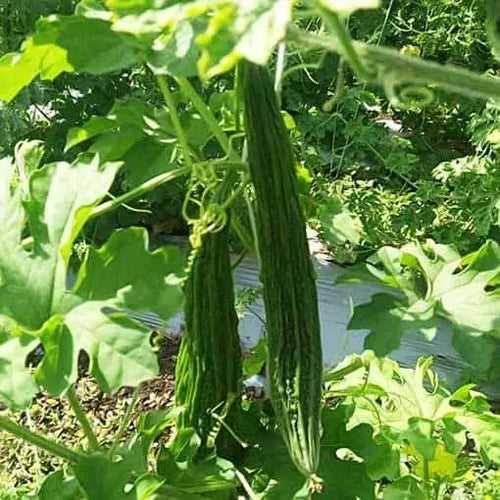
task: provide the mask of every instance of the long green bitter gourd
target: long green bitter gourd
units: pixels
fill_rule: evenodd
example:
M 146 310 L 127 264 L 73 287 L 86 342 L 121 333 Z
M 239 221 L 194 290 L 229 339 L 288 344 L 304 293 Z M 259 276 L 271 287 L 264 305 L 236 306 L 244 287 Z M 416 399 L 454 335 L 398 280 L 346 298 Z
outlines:
M 224 412 L 224 408 L 238 393 L 241 380 L 241 352 L 238 331 L 238 321 L 236 311 L 227 230 L 227 226 L 221 231 L 204 235 L 201 245 L 193 261 L 185 287 L 185 307 L 186 329 L 183 336 L 176 366 L 176 403 L 184 408 L 178 421 L 178 429 L 189 427 L 195 428 L 201 438 L 202 450 L 207 448 L 211 431 L 216 423 L 211 414 L 213 410 L 219 415 Z M 218 450 L 224 454 L 224 450 Z
M 268 372 L 273 406 L 292 460 L 300 471 L 314 482 L 319 460 L 320 420 L 322 373 L 322 354 L 315 274 L 308 247 L 305 222 L 299 201 L 294 154 L 280 111 L 269 73 L 265 67 L 245 62 L 243 91 L 249 166 L 256 197 L 257 233 L 261 265 L 261 277 L 266 314 L 266 325 L 268 344 Z

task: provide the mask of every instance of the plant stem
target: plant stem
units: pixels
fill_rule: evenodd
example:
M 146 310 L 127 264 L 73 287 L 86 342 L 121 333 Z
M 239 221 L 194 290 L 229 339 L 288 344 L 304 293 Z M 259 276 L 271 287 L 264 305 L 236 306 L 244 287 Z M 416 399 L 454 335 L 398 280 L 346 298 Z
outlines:
M 171 117 L 177 138 L 181 146 L 185 162 L 187 166 L 192 167 L 192 163 L 189 145 L 185 133 L 180 121 L 176 105 L 166 79 L 163 75 L 158 75 L 157 78 L 158 85 L 161 91 Z
M 368 79 L 372 76 L 363 63 L 354 46 L 350 35 L 345 25 L 337 13 L 328 10 L 320 6 L 317 6 L 322 17 L 328 26 L 333 32 L 338 40 L 339 47 L 339 51 L 341 54 L 350 65 L 354 72 L 362 79 Z
M 434 85 L 465 96 L 486 99 L 490 98 L 500 100 L 500 82 L 495 79 L 479 75 L 467 70 L 451 65 L 446 65 L 422 60 L 418 58 L 404 55 L 395 50 L 376 46 L 360 42 L 353 42 L 354 47 L 360 56 L 379 68 L 382 75 L 389 72 L 401 75 L 402 80 L 415 83 Z M 292 25 L 288 32 L 289 39 L 306 47 L 319 48 L 338 53 L 343 52 L 335 38 L 306 33 Z
M 170 181 L 188 174 L 192 168 L 189 167 L 182 167 L 166 172 L 150 179 L 139 186 L 111 200 L 104 202 L 93 209 L 89 217 L 89 220 L 112 211 L 121 205 L 139 197 Z
M 108 457 L 112 458 L 119 444 L 122 437 L 126 431 L 129 425 L 135 408 L 137 404 L 140 391 L 142 385 L 135 388 L 132 396 L 132 400 L 125 413 L 122 419 L 118 430 L 114 438 L 110 449 L 108 453 Z
M 121 195 L 102 203 L 93 209 L 89 216 L 88 220 L 104 215 L 116 209 L 120 206 L 149 192 L 164 184 L 177 178 L 186 175 L 191 171 L 191 167 L 180 167 L 180 168 L 169 171 L 150 179 L 139 186 Z M 33 237 L 30 236 L 22 240 L 22 247 L 25 248 L 29 247 L 33 242 Z
M 97 450 L 99 446 L 96 436 L 88 419 L 80 403 L 74 388 L 74 386 L 70 386 L 67 392 L 66 396 L 71 407 L 86 437 L 89 445 L 90 449 Z
M 234 86 L 234 95 L 235 117 L 235 129 L 237 133 L 241 131 L 241 107 L 240 103 L 241 81 L 242 76 L 241 73 L 241 64 L 237 64 L 235 69 Z
M 5 431 L 49 453 L 54 456 L 61 458 L 71 463 L 77 463 L 83 456 L 66 447 L 29 430 L 21 426 L 4 416 L 0 416 L 0 429 Z
M 283 79 L 286 63 L 286 42 L 281 42 L 278 47 L 277 59 L 276 66 L 274 87 L 280 108 L 282 103 L 282 91 Z
M 214 115 L 210 109 L 202 99 L 198 93 L 191 84 L 187 78 L 178 77 L 176 80 L 184 95 L 191 100 L 193 104 L 214 135 L 223 150 L 227 155 L 231 156 L 231 147 L 230 142 L 226 134 L 219 125 Z
M 340 369 L 335 370 L 324 375 L 324 382 L 329 382 L 342 380 L 344 378 L 348 375 L 356 371 L 364 366 L 362 359 L 356 358 L 351 364 Z
M 432 500 L 430 478 L 429 462 L 425 457 L 424 460 L 423 464 L 424 474 L 424 478 L 425 488 L 427 500 Z
M 243 474 L 237 469 L 235 469 L 235 474 L 250 500 L 258 500 L 259 498 L 255 492 L 253 490 Z

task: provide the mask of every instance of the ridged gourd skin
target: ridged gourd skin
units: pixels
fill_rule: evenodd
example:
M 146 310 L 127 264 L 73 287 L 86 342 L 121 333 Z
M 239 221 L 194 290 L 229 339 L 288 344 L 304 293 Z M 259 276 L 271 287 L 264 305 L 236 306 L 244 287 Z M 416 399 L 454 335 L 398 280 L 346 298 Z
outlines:
M 266 315 L 266 325 L 268 345 L 268 371 L 273 407 L 293 462 L 306 477 L 314 476 L 319 463 L 320 420 L 322 377 L 322 356 L 320 326 L 314 268 L 311 260 L 307 241 L 305 220 L 300 206 L 294 156 L 288 133 L 280 112 L 270 75 L 265 67 L 245 62 L 243 68 L 243 92 L 249 168 L 255 190 L 258 245 L 261 263 L 261 277 Z
M 232 396 L 239 394 L 242 375 L 240 342 L 238 334 L 238 320 L 235 308 L 235 301 L 227 229 L 218 232 L 206 234 L 203 238 L 199 252 L 193 261 L 189 276 L 185 284 L 185 307 L 186 329 L 182 339 L 176 367 L 176 404 L 185 407 L 177 422 L 178 430 L 187 427 L 194 427 L 202 439 L 202 451 L 206 446 L 208 437 L 216 422 L 210 415 L 210 411 L 215 409 L 219 415 L 223 410 L 225 402 Z

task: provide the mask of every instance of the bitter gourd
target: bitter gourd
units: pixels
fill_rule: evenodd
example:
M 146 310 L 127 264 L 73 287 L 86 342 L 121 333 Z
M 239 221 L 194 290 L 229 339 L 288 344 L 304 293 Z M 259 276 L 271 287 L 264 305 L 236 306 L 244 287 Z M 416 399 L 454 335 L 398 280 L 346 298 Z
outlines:
M 268 343 L 268 373 L 272 403 L 291 457 L 296 466 L 305 476 L 314 481 L 319 459 L 322 359 L 320 329 L 314 268 L 310 258 L 304 217 L 300 207 L 294 155 L 286 127 L 282 118 L 270 76 L 265 67 L 245 62 L 243 70 L 243 94 L 249 168 L 255 191 L 258 247 L 261 261 L 261 277 L 266 315 L 266 327 Z
M 211 416 L 212 410 L 221 415 L 226 404 L 238 394 L 241 381 L 241 352 L 238 331 L 238 321 L 236 312 L 227 231 L 227 227 L 217 232 L 205 234 L 190 269 L 190 273 L 185 284 L 185 307 L 186 329 L 183 336 L 176 366 L 176 404 L 183 408 L 177 424 L 178 429 L 194 427 L 202 440 L 201 450 L 206 449 L 215 421 Z

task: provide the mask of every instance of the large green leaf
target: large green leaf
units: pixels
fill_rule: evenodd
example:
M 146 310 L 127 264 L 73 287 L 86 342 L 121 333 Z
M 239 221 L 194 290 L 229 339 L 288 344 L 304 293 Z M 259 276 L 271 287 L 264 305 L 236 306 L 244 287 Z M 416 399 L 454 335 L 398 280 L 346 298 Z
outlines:
M 76 348 L 84 349 L 89 355 L 91 363 L 90 369 L 104 391 L 112 392 L 123 386 L 136 386 L 158 374 L 158 363 L 156 353 L 152 350 L 150 342 L 150 332 L 122 313 L 112 313 L 106 314 L 108 302 L 91 301 L 84 303 L 70 311 L 66 316 L 65 322 L 72 334 Z
M 196 76 L 198 72 L 197 66 L 197 62 L 200 56 L 200 51 L 195 42 L 197 37 L 204 27 L 204 23 L 182 19 L 175 27 L 170 34 L 159 36 L 147 51 L 145 57 L 147 63 L 155 74 L 169 74 L 174 76 L 189 77 Z
M 358 444 L 350 444 L 350 449 L 365 460 L 371 478 L 378 467 L 369 460 L 378 454 L 369 443 L 371 438 L 380 445 L 390 446 L 385 450 L 379 447 L 379 452 L 387 453 L 390 449 L 399 450 L 414 457 L 417 463 L 411 471 L 423 478 L 422 465 L 424 458 L 431 462 L 447 461 L 452 469 L 456 468 L 456 460 L 466 445 L 468 434 L 476 443 L 477 448 L 495 464 L 500 460 L 500 417 L 491 413 L 484 395 L 472 390 L 473 386 L 464 386 L 451 395 L 440 387 L 437 376 L 431 369 L 431 358 L 421 358 L 414 370 L 402 368 L 396 363 L 388 359 L 380 359 L 366 353 L 362 357 L 353 356 L 340 366 L 339 371 L 354 367 L 343 378 L 327 377 L 326 395 L 330 398 L 341 396 L 347 398 L 343 406 L 352 410 L 346 417 L 347 424 L 345 428 L 350 432 L 350 437 L 356 437 L 355 431 L 359 432 Z M 330 423 L 327 427 L 343 433 L 342 426 Z M 361 432 L 366 425 L 373 429 L 373 437 L 368 437 L 369 432 Z M 386 454 L 385 462 L 386 466 L 391 454 Z M 387 470 L 381 469 L 388 478 Z M 368 447 L 363 451 L 363 442 Z
M 346 426 L 349 419 L 349 414 L 343 405 L 333 409 L 323 409 L 322 418 L 323 435 L 321 441 L 320 462 L 318 474 L 322 481 L 322 494 L 317 496 L 335 500 L 374 499 L 374 483 L 371 477 L 393 477 L 399 465 L 398 455 L 384 443 L 376 443 L 372 437 L 372 429 L 366 424 L 350 430 Z M 272 500 L 287 498 L 295 500 L 305 500 L 311 497 L 302 475 L 298 472 L 291 461 L 285 445 L 278 433 L 271 430 L 265 432 L 259 431 L 258 422 L 249 431 L 250 442 L 254 445 L 248 454 L 245 464 L 246 468 L 254 472 L 254 483 L 264 489 L 262 498 Z
M 0 398 L 14 409 L 28 405 L 40 385 L 53 395 L 62 394 L 77 379 L 77 361 L 80 350 L 85 350 L 91 359 L 91 369 L 104 391 L 113 391 L 124 385 L 134 386 L 156 375 L 158 369 L 156 356 L 150 344 L 148 332 L 136 322 L 123 315 L 117 309 L 153 310 L 166 319 L 178 309 L 182 300 L 179 276 L 183 268 L 183 260 L 177 250 L 164 249 L 149 253 L 146 231 L 140 228 L 117 232 L 100 250 L 91 250 L 79 273 L 75 290 L 66 290 L 67 273 L 74 241 L 96 205 L 108 193 L 119 166 L 115 163 L 100 165 L 97 158 L 89 160 L 82 157 L 73 164 L 58 162 L 33 171 L 29 178 L 28 191 L 15 181 L 16 167 L 9 159 L 0 161 L 0 219 L 4 227 L 0 239 Z M 35 379 L 25 367 L 26 356 L 41 342 L 44 356 L 36 369 Z M 29 245 L 21 239 L 28 228 L 32 239 Z
M 496 464 L 500 464 L 500 416 L 492 413 L 483 413 L 479 414 L 473 413 L 467 413 L 457 418 L 457 421 L 467 428 L 475 441 L 477 446 L 490 460 Z
M 179 250 L 174 247 L 159 249 L 152 253 L 148 252 L 148 233 L 142 227 L 115 231 L 104 245 L 98 250 L 91 249 L 80 270 L 74 292 L 85 300 L 103 300 L 116 299 L 114 303 L 118 306 L 140 311 L 151 311 L 166 319 L 176 312 L 182 304 L 183 296 L 179 286 L 179 275 L 183 267 L 183 257 Z
M 333 245 L 341 245 L 347 242 L 357 245 L 359 244 L 362 236 L 363 228 L 361 221 L 346 209 L 343 205 L 341 200 L 337 197 L 332 197 L 322 202 L 318 210 L 318 214 L 321 230 L 328 242 Z
M 40 339 L 42 343 L 44 351 L 43 359 L 36 372 L 36 380 L 51 394 L 58 395 L 64 392 L 68 386 L 76 381 L 78 373 L 78 350 L 72 335 L 63 321 L 63 317 L 53 316 L 44 326 L 40 335 Z
M 66 269 L 75 237 L 87 220 L 93 205 L 103 198 L 109 189 L 119 165 L 111 164 L 100 166 L 97 161 L 80 160 L 72 165 L 63 162 L 47 166 L 34 172 L 30 180 L 30 197 L 24 204 L 28 221 L 34 239 L 32 252 L 25 251 L 20 240 L 24 226 L 21 201 L 18 193 L 10 188 L 11 176 L 5 175 L 9 170 L 8 161 L 3 161 L 0 207 L 0 220 L 6 220 L 4 230 L 0 236 L 0 312 L 28 328 L 37 330 L 56 312 L 65 292 Z
M 124 41 L 120 35 L 112 30 L 112 24 L 105 20 L 76 15 L 68 16 L 58 16 L 54 15 L 37 21 L 35 34 L 24 43 L 19 53 L 7 54 L 0 59 L 0 75 L 2 82 L 0 89 L 0 99 L 9 101 L 15 97 L 22 88 L 30 84 L 33 79 L 39 76 L 43 79 L 52 80 L 63 72 L 86 72 L 94 74 L 100 74 L 119 70 L 130 66 L 138 62 L 135 49 Z
M 370 303 L 356 306 L 350 328 L 366 328 L 371 330 L 365 345 L 376 350 L 378 354 L 384 354 L 398 347 L 403 333 L 419 329 L 431 340 L 435 334 L 438 321 L 443 319 L 449 322 L 455 335 L 454 344 L 460 352 L 465 352 L 476 339 L 479 343 L 466 354 L 466 359 L 487 371 L 486 363 L 491 360 L 494 347 L 490 341 L 481 339 L 482 334 L 500 338 L 500 290 L 498 286 L 500 279 L 500 246 L 496 242 L 488 241 L 478 251 L 461 258 L 451 246 L 436 244 L 430 240 L 423 244 L 410 243 L 399 249 L 388 247 L 382 248 L 365 264 L 355 266 L 339 278 L 338 283 L 354 283 L 369 282 L 391 287 L 402 293 L 405 297 L 393 300 L 388 294 L 375 295 Z
M 348 326 L 350 330 L 368 329 L 370 333 L 365 340 L 365 348 L 374 350 L 379 356 L 383 356 L 398 348 L 404 333 L 413 330 L 419 330 L 432 338 L 435 334 L 437 325 L 433 318 L 433 310 L 428 308 L 427 304 L 419 302 L 410 307 L 393 295 L 387 294 L 375 294 L 369 304 L 363 304 L 356 307 L 355 313 Z
M 288 25 L 292 16 L 292 0 L 249 0 L 244 2 L 232 2 L 232 4 L 222 8 L 210 19 L 206 32 L 199 36 L 197 40 L 202 49 L 202 54 L 198 63 L 199 70 L 201 75 L 208 78 L 227 71 L 233 67 L 242 57 L 261 65 L 266 63 L 279 42 L 284 39 Z
M 133 499 L 137 498 L 132 487 L 137 477 L 146 472 L 147 464 L 144 458 L 139 443 L 119 450 L 114 457 L 109 457 L 101 452 L 84 456 L 73 469 L 80 484 L 90 500 L 123 500 L 128 498 Z
M 500 289 L 492 287 L 493 281 L 500 279 L 500 245 L 490 240 L 482 246 L 478 251 L 448 265 L 437 275 L 433 282 L 432 291 L 432 298 L 438 302 L 444 316 L 460 327 L 485 333 L 494 332 L 500 338 Z M 491 291 L 488 286 L 492 286 Z

